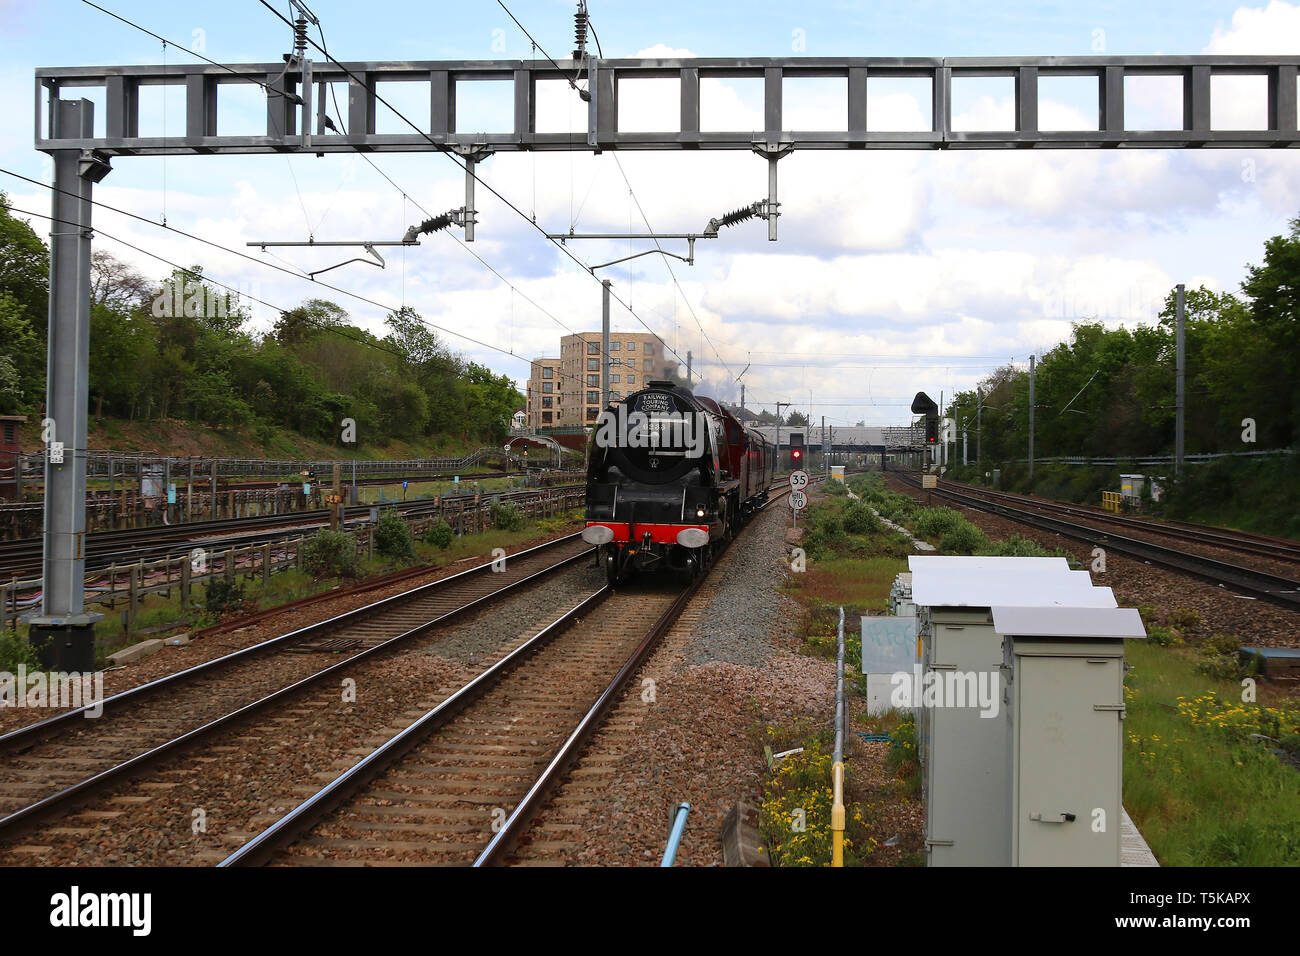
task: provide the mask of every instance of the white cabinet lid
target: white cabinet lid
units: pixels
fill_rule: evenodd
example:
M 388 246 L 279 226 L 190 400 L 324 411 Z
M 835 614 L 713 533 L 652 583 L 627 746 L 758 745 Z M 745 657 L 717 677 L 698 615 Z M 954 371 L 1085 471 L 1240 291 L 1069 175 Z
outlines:
M 1101 607 L 1061 607 L 993 606 L 994 631 L 1005 636 L 1065 638 L 1146 638 L 1146 632 L 1139 613 L 1135 608 Z
M 1063 557 L 1013 557 L 979 556 L 912 555 L 908 560 L 910 570 L 914 572 L 918 570 L 934 568 L 986 568 L 1004 570 L 1069 570 L 1068 560 Z
M 989 568 L 935 567 L 913 571 L 912 601 L 917 606 L 936 607 L 1052 606 L 1081 607 L 1117 607 L 1111 588 L 1092 587 L 1090 575 L 1085 571 L 1055 570 L 1014 571 Z

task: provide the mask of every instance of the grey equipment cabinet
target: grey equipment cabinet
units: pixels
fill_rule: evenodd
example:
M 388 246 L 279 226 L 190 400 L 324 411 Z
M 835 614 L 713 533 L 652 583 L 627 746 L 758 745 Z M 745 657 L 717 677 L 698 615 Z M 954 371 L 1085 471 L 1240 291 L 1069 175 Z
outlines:
M 1121 830 L 1124 640 L 1147 636 L 1136 608 L 993 607 L 994 626 L 1004 637 L 1004 669 L 1008 702 L 1006 723 L 1011 777 L 1010 825 L 1012 866 L 1119 866 Z
M 1005 866 L 1011 863 L 1009 754 L 1003 718 L 1002 641 L 991 616 L 992 606 L 1037 605 L 1116 607 L 1111 589 L 1093 587 L 1087 572 L 1069 570 L 1065 563 L 1040 559 L 933 558 L 915 557 L 909 561 L 913 574 L 913 593 L 922 640 L 921 684 L 916 695 L 918 749 L 921 757 L 927 863 L 931 866 Z M 933 699 L 926 698 L 926 687 L 934 688 Z

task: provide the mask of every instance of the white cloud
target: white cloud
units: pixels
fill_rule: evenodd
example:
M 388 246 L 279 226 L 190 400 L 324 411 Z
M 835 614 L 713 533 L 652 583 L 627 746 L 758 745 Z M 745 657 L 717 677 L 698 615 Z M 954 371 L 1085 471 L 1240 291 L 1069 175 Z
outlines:
M 695 58 L 697 54 L 686 48 L 675 48 L 663 43 L 657 43 L 651 46 L 642 49 L 633 54 L 634 58 L 676 59 L 687 58 Z
M 1271 0 L 1266 7 L 1241 7 L 1234 12 L 1230 27 L 1217 26 L 1210 42 L 1203 48 L 1206 54 L 1220 54 L 1294 55 L 1300 47 L 1300 7 L 1276 0 Z

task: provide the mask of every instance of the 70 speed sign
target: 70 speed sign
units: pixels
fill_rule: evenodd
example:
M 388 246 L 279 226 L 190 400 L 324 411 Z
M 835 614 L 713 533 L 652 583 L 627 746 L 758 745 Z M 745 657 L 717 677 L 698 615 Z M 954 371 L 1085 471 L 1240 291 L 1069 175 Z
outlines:
M 807 488 L 810 483 L 810 476 L 805 470 L 794 470 L 789 477 L 789 483 L 791 490 L 789 497 L 789 505 L 795 512 L 805 509 L 808 503 L 807 495 L 803 489 Z

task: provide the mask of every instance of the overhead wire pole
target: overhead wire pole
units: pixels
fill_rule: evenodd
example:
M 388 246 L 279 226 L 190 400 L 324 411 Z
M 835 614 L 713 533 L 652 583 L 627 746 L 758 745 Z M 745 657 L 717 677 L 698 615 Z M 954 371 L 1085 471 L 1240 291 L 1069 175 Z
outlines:
M 1182 282 L 1176 285 L 1176 412 L 1175 435 L 1175 475 L 1181 475 L 1184 469 L 1185 447 L 1185 412 L 1186 408 L 1185 379 L 1186 356 L 1185 351 L 1185 287 Z
M 94 186 L 112 169 L 107 159 L 88 149 L 51 149 L 54 165 L 51 226 L 48 324 L 46 420 L 42 423 L 45 446 L 42 593 L 40 612 L 28 618 L 30 643 L 40 651 L 42 667 L 52 670 L 87 673 L 95 670 L 94 625 L 104 615 L 85 611 L 85 522 L 90 314 L 92 195 Z M 57 101 L 51 111 L 52 138 L 88 138 L 94 133 L 94 104 L 88 99 Z
M 1028 409 L 1028 476 L 1032 487 L 1034 469 L 1035 391 L 1035 355 L 1030 355 L 1029 360 L 1029 386 Z

